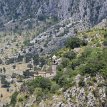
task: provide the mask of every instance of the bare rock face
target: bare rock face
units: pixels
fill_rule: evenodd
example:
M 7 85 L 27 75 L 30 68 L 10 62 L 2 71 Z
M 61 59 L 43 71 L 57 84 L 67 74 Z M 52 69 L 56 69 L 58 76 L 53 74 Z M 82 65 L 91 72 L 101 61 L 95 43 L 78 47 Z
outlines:
M 102 80 L 104 84 L 104 80 L 102 76 L 98 75 L 97 76 L 92 78 L 92 76 L 90 79 L 90 76 L 86 77 L 88 76 L 84 76 L 84 77 L 80 75 L 77 75 L 75 79 L 74 80 L 74 81 L 76 84 L 70 88 L 66 90 L 63 94 L 63 97 L 59 98 L 61 97 L 57 96 L 54 98 L 53 96 L 52 104 L 51 104 L 52 106 L 53 107 L 106 107 L 107 103 L 106 86 L 102 84 Z M 84 85 L 86 86 L 82 86 L 81 87 L 80 82 L 84 82 L 85 83 Z M 90 84 L 91 81 L 94 84 Z M 94 83 L 93 80 L 96 80 Z M 83 81 L 81 80 L 82 78 L 83 80 Z M 50 107 L 51 107 L 51 106 L 47 105 Z
M 106 89 L 105 85 L 101 85 L 102 83 L 104 84 L 104 80 L 102 76 L 98 75 L 92 79 L 92 78 L 89 77 L 91 76 L 87 77 L 81 77 L 83 76 L 77 75 L 75 79 L 76 85 L 77 83 L 79 84 L 71 88 L 64 92 L 64 96 L 67 101 L 67 102 L 71 103 L 69 102 L 73 103 L 74 106 L 73 107 L 75 106 L 80 107 L 80 106 L 83 107 L 87 106 L 88 107 L 98 107 L 96 106 L 101 107 L 99 106 L 103 107 L 106 107 L 107 100 L 106 100 L 107 98 L 106 93 Z M 83 85 L 81 88 L 80 83 L 80 81 L 85 83 L 84 86 L 85 84 L 84 88 Z M 93 80 L 96 80 L 96 82 L 93 82 Z M 82 81 L 81 80 L 83 78 L 83 81 Z M 89 83 L 92 82 L 92 84 Z
M 76 83 L 65 91 L 63 91 L 63 88 L 58 91 L 62 93 L 61 94 L 57 94 L 53 95 L 52 99 L 43 100 L 39 103 L 39 107 L 107 107 L 107 93 L 106 80 L 100 75 L 99 74 L 93 77 L 89 76 L 83 76 L 78 74 L 74 79 L 74 81 L 72 82 Z M 29 105 L 25 106 L 28 107 L 29 107 L 34 104 L 34 106 L 36 102 L 35 102 L 33 97 L 31 98 L 29 98 L 29 103 L 27 100 L 27 104 L 31 104 Z M 84 85 L 81 84 L 81 82 L 83 83 L 84 81 Z
M 94 24 L 99 23 L 102 19 L 106 18 L 107 14 L 106 15 L 107 10 L 106 5 L 107 5 L 107 1 L 105 0 L 102 1 L 102 2 L 99 0 L 95 1 L 97 0 L 90 0 L 92 1 L 86 0 L 58 0 L 58 5 L 56 9 L 58 9 L 55 11 L 59 13 L 57 13 L 58 17 L 58 18 L 65 19 L 69 17 L 71 17 L 75 20 L 80 20 L 85 19 L 90 21 L 90 23 Z M 49 0 L 51 1 L 53 0 Z
M 47 18 L 53 17 L 59 19 L 59 20 L 63 20 L 71 17 L 74 20 L 83 20 L 83 19 L 87 20 L 93 25 L 97 24 L 98 23 L 103 19 L 107 18 L 107 0 L 71 0 L 0 0 L 0 22 L 1 28 L 6 27 L 9 25 L 11 25 L 12 26 L 15 22 L 15 25 L 19 26 L 20 25 L 24 26 L 27 22 L 28 25 L 29 23 L 34 24 L 34 23 L 37 24 L 37 21 L 43 21 Z
M 51 27 L 44 32 L 41 33 L 32 40 L 29 42 L 32 44 L 34 44 L 34 48 L 37 48 L 35 49 L 39 52 L 37 53 L 49 54 L 65 46 L 65 42 L 67 41 L 68 37 L 75 36 L 76 32 L 75 34 L 75 30 L 80 31 L 84 31 L 90 28 L 91 25 L 86 21 L 85 20 L 77 21 L 73 21 L 72 18 L 68 18 L 70 19 L 63 20 L 58 23 L 55 25 Z M 42 52 L 39 51 L 42 49 Z

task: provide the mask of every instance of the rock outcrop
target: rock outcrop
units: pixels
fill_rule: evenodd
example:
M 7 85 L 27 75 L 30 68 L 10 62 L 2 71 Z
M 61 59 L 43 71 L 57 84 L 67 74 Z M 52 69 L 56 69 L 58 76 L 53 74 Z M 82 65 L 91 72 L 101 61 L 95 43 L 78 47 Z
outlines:
M 61 21 L 62 22 L 58 23 L 55 25 L 46 30 L 45 32 L 41 33 L 32 40 L 31 39 L 30 43 L 35 45 L 32 47 L 37 48 L 35 49 L 39 52 L 38 53 L 43 53 L 45 54 L 54 52 L 56 50 L 65 46 L 65 43 L 68 38 L 68 37 L 75 36 L 78 30 L 79 31 L 84 31 L 90 28 L 91 25 L 86 21 L 83 20 L 74 22 L 71 17 L 70 19 L 69 17 L 69 19 Z M 42 49 L 42 52 L 41 51 Z
M 27 25 L 28 28 L 32 26 L 36 26 L 38 21 L 43 21 L 48 18 L 53 18 L 61 20 L 67 19 L 71 17 L 73 21 L 82 20 L 86 20 L 93 25 L 97 24 L 98 23 L 103 19 L 107 18 L 107 0 L 89 0 L 91 1 L 87 0 L 17 0 L 0 0 L 0 22 L 1 28 L 6 27 L 10 28 L 10 25 L 12 30 L 12 26 L 15 26 L 16 28 L 19 26 L 21 26 L 23 28 Z
M 84 77 L 80 75 L 77 75 L 74 81 L 75 82 L 75 86 L 73 86 L 65 91 L 63 94 L 63 96 L 53 96 L 53 98 L 51 102 L 50 100 L 51 104 L 52 105 L 47 104 L 47 106 L 45 102 L 43 103 L 42 104 L 42 105 L 46 105 L 46 107 L 106 107 L 107 105 L 107 96 L 106 89 L 107 89 L 105 81 L 103 77 L 99 75 L 95 75 L 97 76 L 95 77 L 86 76 Z M 81 86 L 81 82 L 85 83 L 84 84 L 84 86 Z M 38 107 L 42 107 L 44 106 L 40 106 Z

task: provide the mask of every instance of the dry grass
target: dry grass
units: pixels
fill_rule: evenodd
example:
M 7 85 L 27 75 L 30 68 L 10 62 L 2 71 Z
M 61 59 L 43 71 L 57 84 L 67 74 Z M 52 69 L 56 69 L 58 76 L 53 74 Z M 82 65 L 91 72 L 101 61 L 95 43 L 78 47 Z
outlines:
M 27 68 L 27 64 L 25 63 L 26 64 L 23 63 L 21 64 L 16 64 L 16 69 L 13 69 L 13 68 L 11 64 L 9 65 L 0 65 L 0 69 L 1 68 L 5 67 L 6 69 L 6 74 L 12 75 L 12 73 L 22 74 L 24 70 L 25 71 Z
M 0 88 L 0 98 L 1 102 L 5 104 L 6 103 L 10 101 L 10 97 L 12 94 L 13 93 L 7 92 L 6 88 Z M 3 97 L 1 99 L 1 95 L 2 93 Z

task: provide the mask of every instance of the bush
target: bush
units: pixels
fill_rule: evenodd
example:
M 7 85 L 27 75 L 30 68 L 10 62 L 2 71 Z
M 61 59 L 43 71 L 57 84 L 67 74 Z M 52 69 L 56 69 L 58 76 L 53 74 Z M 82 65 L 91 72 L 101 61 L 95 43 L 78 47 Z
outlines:
M 80 62 L 82 65 L 81 61 L 76 59 L 77 60 L 73 60 L 71 64 L 69 65 L 70 69 L 71 67 L 74 71 L 76 67 L 80 65 Z
M 52 85 L 50 80 L 46 78 L 41 78 L 40 82 L 40 86 L 42 89 L 46 89 L 50 90 L 51 89 L 51 85 Z
M 26 46 L 29 46 L 30 42 L 30 40 L 26 40 L 22 43 Z
M 9 87 L 10 83 L 6 80 L 5 76 L 3 76 L 2 75 L 1 80 L 2 87 Z
M 27 66 L 28 68 L 32 69 L 33 67 L 33 65 L 29 63 Z
M 63 71 L 57 71 L 56 76 L 55 75 L 54 79 L 56 82 L 57 84 L 59 80 L 59 78 L 63 75 Z
M 104 62 L 97 59 L 92 59 L 94 60 L 89 61 L 85 66 L 83 69 L 83 72 L 86 74 L 90 74 L 91 76 L 95 76 L 96 74 L 97 73 L 102 71 L 102 69 L 104 69 L 106 65 L 103 63 Z
M 67 53 L 63 56 L 71 60 L 75 58 L 76 58 L 76 53 L 73 51 L 71 51 Z
M 38 96 L 42 96 L 43 95 L 42 91 L 43 93 L 42 88 L 36 88 L 34 92 L 35 95 Z
M 82 40 L 81 43 L 82 46 L 87 46 L 88 42 L 86 40 Z
M 24 100 L 24 96 L 20 96 L 22 95 L 18 96 L 17 100 L 18 98 L 18 102 L 23 102 Z
M 64 69 L 69 63 L 69 59 L 67 58 L 63 58 L 62 61 L 62 63 L 61 63 Z
M 25 78 L 30 78 L 28 77 L 33 76 L 33 72 L 32 74 L 29 70 L 27 70 L 23 72 L 23 74 Z
M 13 96 L 12 94 L 10 105 L 12 105 L 12 107 L 15 107 L 17 100 L 17 98 L 18 92 L 14 92 Z
M 28 82 L 27 85 L 29 89 L 30 93 L 34 93 L 32 92 L 36 89 L 34 88 L 42 88 L 42 90 L 49 90 L 50 92 L 51 86 L 52 84 L 50 79 L 42 77 L 37 77 L 32 81 Z
M 1 58 L 0 60 L 0 64 L 4 63 L 3 62 Z
M 33 57 L 31 53 L 27 53 L 25 56 L 25 62 L 27 63 L 31 61 L 32 57 Z
M 105 39 L 103 43 L 104 46 L 107 46 L 107 40 Z
M 107 30 L 104 35 L 104 38 L 107 38 Z
M 85 46 L 89 43 L 85 40 L 82 40 L 76 37 L 71 37 L 70 39 L 69 37 L 66 43 L 66 47 L 68 48 L 72 48 L 71 49 L 77 48 L 81 46 Z
M 84 87 L 85 85 L 84 79 L 82 77 L 81 79 L 78 84 L 79 84 L 79 87 Z
M 63 65 L 61 64 L 56 66 L 58 67 L 56 68 L 58 71 L 62 71 L 63 69 Z
M 56 93 L 59 89 L 59 85 L 57 84 L 53 84 L 51 87 L 51 91 L 52 93 Z
M 37 54 L 38 55 L 34 55 L 33 60 L 35 62 L 32 62 L 36 65 L 40 64 L 39 63 L 39 55 Z
M 39 61 L 40 63 L 40 67 L 44 67 L 42 66 L 46 64 L 46 59 L 44 57 L 40 57 Z
M 34 92 L 34 95 L 35 93 L 37 103 L 41 103 L 39 102 L 41 101 L 43 97 L 43 93 L 42 88 L 36 88 Z
M 67 80 L 67 76 L 66 78 L 63 74 L 63 76 L 59 78 L 58 83 L 61 87 L 66 86 L 68 82 Z
M 13 69 L 16 69 L 16 65 L 13 65 Z
M 89 86 L 93 86 L 94 84 L 94 82 L 90 80 L 91 81 L 87 81 L 87 83 Z
M 66 46 L 67 47 L 72 49 L 80 47 L 81 43 L 81 40 L 79 38 L 73 37 L 71 39 L 70 37 L 67 41 Z

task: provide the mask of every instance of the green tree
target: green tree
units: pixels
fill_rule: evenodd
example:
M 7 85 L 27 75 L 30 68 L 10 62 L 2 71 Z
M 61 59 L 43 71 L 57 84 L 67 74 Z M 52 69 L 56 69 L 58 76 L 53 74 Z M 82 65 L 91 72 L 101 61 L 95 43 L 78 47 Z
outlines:
M 36 78 L 32 81 L 28 82 L 27 85 L 29 89 L 29 90 L 32 94 L 36 87 L 37 88 L 42 88 L 42 90 L 50 90 L 51 88 L 51 86 L 52 84 L 50 79 L 42 77 L 38 77 Z
M 36 65 L 40 64 L 39 63 L 39 55 L 37 53 L 35 56 L 34 54 L 33 61 L 35 62 L 32 62 Z
M 69 38 L 67 41 L 66 46 L 67 47 L 72 49 L 80 47 L 81 43 L 81 40 L 80 39 L 76 37 L 71 37 L 73 38 Z
M 68 58 L 64 58 L 63 57 L 61 65 L 62 63 L 63 67 L 64 69 L 69 63 L 69 59 Z
M 59 86 L 58 84 L 53 83 L 51 87 L 51 92 L 54 93 L 58 91 L 60 87 Z
M 71 51 L 67 53 L 63 56 L 71 60 L 75 58 L 76 58 L 76 53 L 73 51 Z
M 50 91 L 52 83 L 51 82 L 49 79 L 45 78 L 41 78 L 40 85 L 41 88 L 44 89 L 49 89 Z
M 11 105 L 13 107 L 15 107 L 17 100 L 17 98 L 18 92 L 14 92 L 11 98 L 10 106 Z
M 67 85 L 68 84 L 67 77 L 63 75 L 63 76 L 59 78 L 58 83 L 61 87 L 63 87 Z
M 27 67 L 31 69 L 30 70 L 34 67 L 33 66 L 32 64 L 28 64 Z

